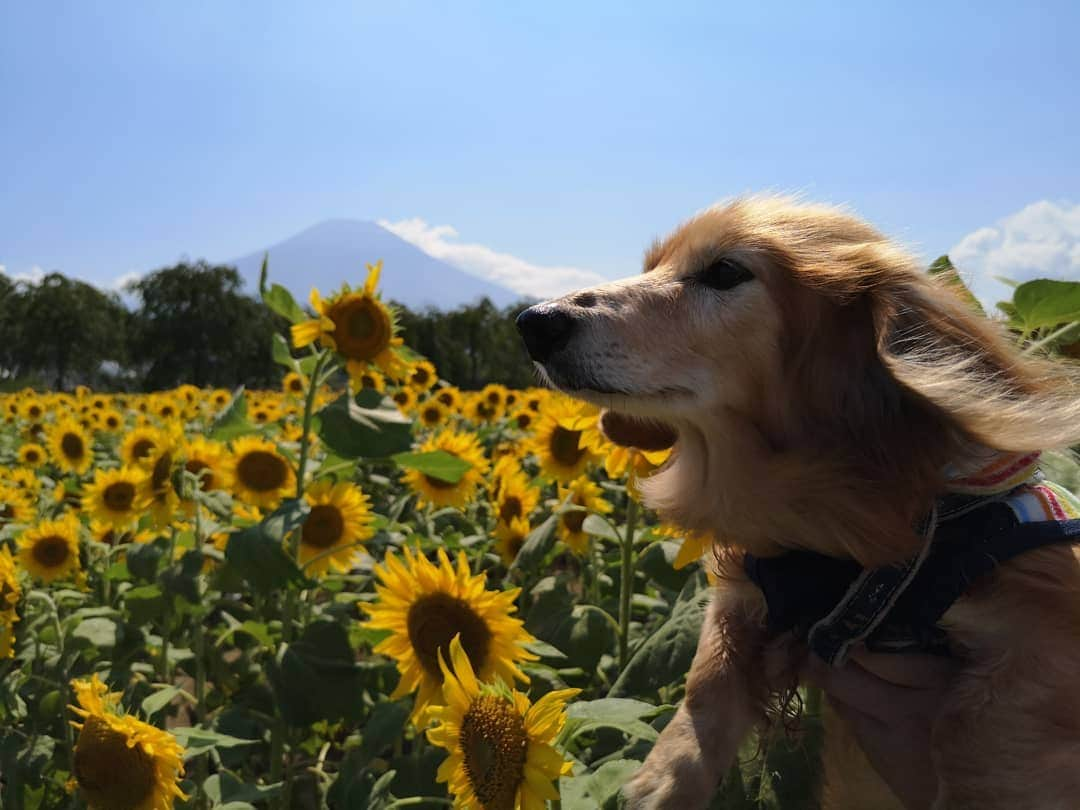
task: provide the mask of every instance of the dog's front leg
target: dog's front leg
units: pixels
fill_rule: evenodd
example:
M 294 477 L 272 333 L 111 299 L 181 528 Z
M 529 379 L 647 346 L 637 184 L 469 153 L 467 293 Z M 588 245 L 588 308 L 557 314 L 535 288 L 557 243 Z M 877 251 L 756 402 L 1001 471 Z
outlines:
M 687 680 L 686 697 L 671 721 L 659 737 L 651 753 L 624 791 L 629 810 L 693 810 L 706 807 L 737 753 L 739 745 L 754 724 L 762 719 L 761 696 L 763 689 L 761 666 L 763 631 L 748 609 L 743 584 L 728 583 L 716 592 L 705 614 L 700 640 Z M 760 602 L 760 593 L 749 586 Z

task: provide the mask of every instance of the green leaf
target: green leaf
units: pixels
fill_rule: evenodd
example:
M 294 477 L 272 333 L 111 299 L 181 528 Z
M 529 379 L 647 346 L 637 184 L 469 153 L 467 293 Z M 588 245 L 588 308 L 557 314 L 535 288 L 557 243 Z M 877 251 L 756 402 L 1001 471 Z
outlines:
M 275 362 L 291 370 L 295 371 L 297 367 L 297 362 L 292 356 L 288 342 L 284 336 L 279 333 L 274 333 L 272 340 L 272 357 Z
M 362 741 L 361 750 L 367 759 L 373 759 L 381 754 L 399 739 L 407 723 L 410 711 L 407 704 L 399 701 L 383 700 L 375 705 L 362 728 Z
M 588 514 L 585 518 L 582 524 L 582 529 L 588 534 L 619 544 L 623 541 L 618 533 L 608 520 L 597 514 Z
M 559 514 L 552 514 L 541 524 L 533 529 L 526 538 L 511 567 L 526 570 L 533 570 L 538 567 L 553 546 L 559 518 Z
M 204 783 L 204 790 L 208 798 L 216 804 L 221 803 L 223 807 L 215 807 L 215 810 L 222 810 L 231 803 L 266 802 L 280 795 L 283 783 L 279 782 L 267 785 L 252 784 L 242 782 L 226 772 L 209 776 Z
M 144 713 L 147 717 L 151 717 L 169 705 L 174 698 L 182 692 L 178 686 L 166 686 L 151 694 L 142 701 L 141 708 Z
M 673 567 L 680 549 L 680 543 L 667 540 L 651 543 L 641 554 L 638 560 L 638 569 L 655 582 L 668 590 L 680 591 L 694 570 L 694 566 L 687 566 L 678 571 Z
M 979 313 L 985 315 L 983 307 L 964 281 L 947 255 L 942 255 L 931 264 L 928 271 L 931 276 L 936 276 L 942 280 L 966 303 Z
M 349 643 L 346 631 L 339 623 L 316 621 L 305 628 L 300 638 L 286 648 L 278 660 L 267 663 L 268 676 L 279 707 L 286 722 L 294 726 L 306 726 L 321 720 L 337 720 L 358 721 L 364 712 L 364 685 L 363 670 L 357 665 L 355 653 Z
M 346 459 L 362 457 L 371 458 L 386 458 L 408 450 L 412 444 L 412 421 L 393 407 L 365 407 L 362 403 L 370 400 L 363 391 L 355 398 L 341 396 L 317 413 L 314 420 L 317 436 L 337 455 Z
M 176 727 L 169 730 L 185 750 L 183 759 L 187 760 L 217 748 L 230 748 L 256 744 L 258 740 L 251 740 L 241 739 L 203 728 L 189 727 Z
M 687 673 L 696 650 L 704 613 L 704 600 L 707 584 L 704 572 L 699 569 L 688 580 L 672 610 L 670 617 L 639 646 L 609 692 L 612 697 L 652 693 L 661 687 L 680 681 Z
M 446 451 L 438 450 L 427 452 L 411 452 L 395 454 L 392 458 L 400 467 L 415 470 L 423 474 L 451 484 L 456 484 L 472 468 L 472 464 Z
M 524 645 L 529 651 L 543 658 L 558 660 L 564 660 L 568 657 L 564 653 L 552 645 L 538 639 L 534 640 Z
M 587 807 L 602 810 L 613 810 L 619 806 L 619 797 L 621 789 L 641 766 L 641 762 L 629 759 L 619 759 L 606 762 L 593 772 L 574 777 L 563 777 L 560 781 L 560 791 L 564 807 Z
M 545 577 L 531 591 L 532 603 L 525 625 L 529 632 L 560 650 L 570 664 L 589 672 L 594 671 L 603 654 L 613 652 L 617 639 L 613 620 L 598 606 L 575 603 L 565 584 L 554 577 Z
M 84 640 L 91 646 L 98 648 L 112 648 L 116 642 L 117 625 L 113 620 L 102 617 L 96 617 L 81 621 L 74 629 L 71 634 L 71 638 Z
M 124 593 L 124 605 L 131 622 L 137 625 L 148 624 L 163 615 L 167 608 L 167 601 L 161 588 L 157 585 L 146 585 L 133 588 Z
M 161 560 L 167 552 L 169 543 L 168 538 L 160 537 L 148 543 L 136 544 L 129 545 L 125 552 L 126 565 L 133 577 L 151 582 L 156 581 L 158 568 Z
M 303 587 L 309 584 L 309 580 L 305 577 L 294 561 L 286 554 L 283 544 L 285 536 L 301 527 L 310 509 L 305 501 L 291 499 L 286 501 L 273 513 L 257 524 L 230 536 L 226 548 L 225 557 L 230 566 L 257 590 L 266 593 L 288 586 Z
M 260 297 L 265 297 L 266 293 L 268 276 L 268 252 L 264 252 L 264 256 L 261 263 L 259 279 L 259 287 Z
M 297 324 L 310 319 L 297 303 L 290 292 L 285 288 L 275 283 L 263 293 L 263 301 L 269 308 L 293 324 Z
M 1080 320 L 1080 282 L 1062 281 L 1039 279 L 1020 284 L 1014 292 L 1013 301 L 1016 311 L 1028 332 L 1038 329 L 1058 326 Z
M 239 436 L 255 432 L 258 428 L 247 420 L 246 395 L 242 386 L 234 391 L 232 399 L 229 405 L 215 420 L 209 431 L 209 438 L 218 441 L 226 442 Z
M 568 742 L 601 728 L 613 728 L 631 737 L 654 741 L 658 736 L 658 732 L 646 721 L 673 708 L 667 706 L 659 707 L 637 700 L 622 698 L 605 698 L 597 700 L 572 702 L 568 707 L 566 723 L 561 738 Z

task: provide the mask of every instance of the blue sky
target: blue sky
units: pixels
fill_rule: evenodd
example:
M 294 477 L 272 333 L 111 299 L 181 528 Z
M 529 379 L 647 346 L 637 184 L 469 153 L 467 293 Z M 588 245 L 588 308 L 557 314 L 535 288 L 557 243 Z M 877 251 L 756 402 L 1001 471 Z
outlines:
M 1026 262 L 1016 273 L 1080 274 L 1080 87 L 1080 5 L 1073 3 L 518 3 L 28 2 L 6 0 L 0 8 L 0 263 L 11 276 L 52 268 L 101 283 L 170 263 L 182 255 L 220 260 L 242 255 L 331 216 L 383 220 L 479 274 L 500 257 L 519 261 L 523 274 L 556 268 L 612 278 L 636 272 L 646 242 L 718 198 L 751 190 L 795 190 L 815 199 L 846 204 L 930 258 L 958 245 L 975 273 Z M 1016 251 L 1019 239 L 1043 249 Z

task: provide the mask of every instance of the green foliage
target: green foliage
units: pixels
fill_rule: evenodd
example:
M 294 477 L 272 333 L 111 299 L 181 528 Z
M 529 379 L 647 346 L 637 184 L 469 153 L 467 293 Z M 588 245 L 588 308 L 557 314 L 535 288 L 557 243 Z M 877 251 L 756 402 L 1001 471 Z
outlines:
M 241 292 L 242 281 L 235 268 L 211 265 L 201 261 L 194 264 L 183 263 L 156 271 L 131 284 L 128 289 L 140 299 L 140 308 L 132 315 L 131 359 L 139 371 L 143 386 L 152 389 L 170 388 L 183 383 L 191 383 L 201 387 L 233 387 L 239 380 L 254 385 L 272 385 L 276 378 L 269 345 L 278 325 L 274 317 L 265 307 Z
M 535 377 L 514 323 L 515 318 L 530 302 L 523 302 L 501 309 L 485 299 L 474 305 L 462 306 L 450 311 L 441 311 L 430 308 L 417 314 L 398 304 L 398 319 L 406 344 L 433 362 L 441 376 L 463 389 L 478 389 L 491 382 L 522 388 L 535 384 Z

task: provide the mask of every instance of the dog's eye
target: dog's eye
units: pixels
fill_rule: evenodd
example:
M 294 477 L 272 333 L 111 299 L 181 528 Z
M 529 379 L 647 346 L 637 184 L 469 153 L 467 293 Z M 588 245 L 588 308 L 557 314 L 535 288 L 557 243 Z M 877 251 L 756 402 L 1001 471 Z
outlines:
M 740 264 L 729 258 L 723 258 L 713 263 L 695 275 L 695 280 L 702 285 L 715 290 L 728 290 L 754 278 L 752 273 Z

